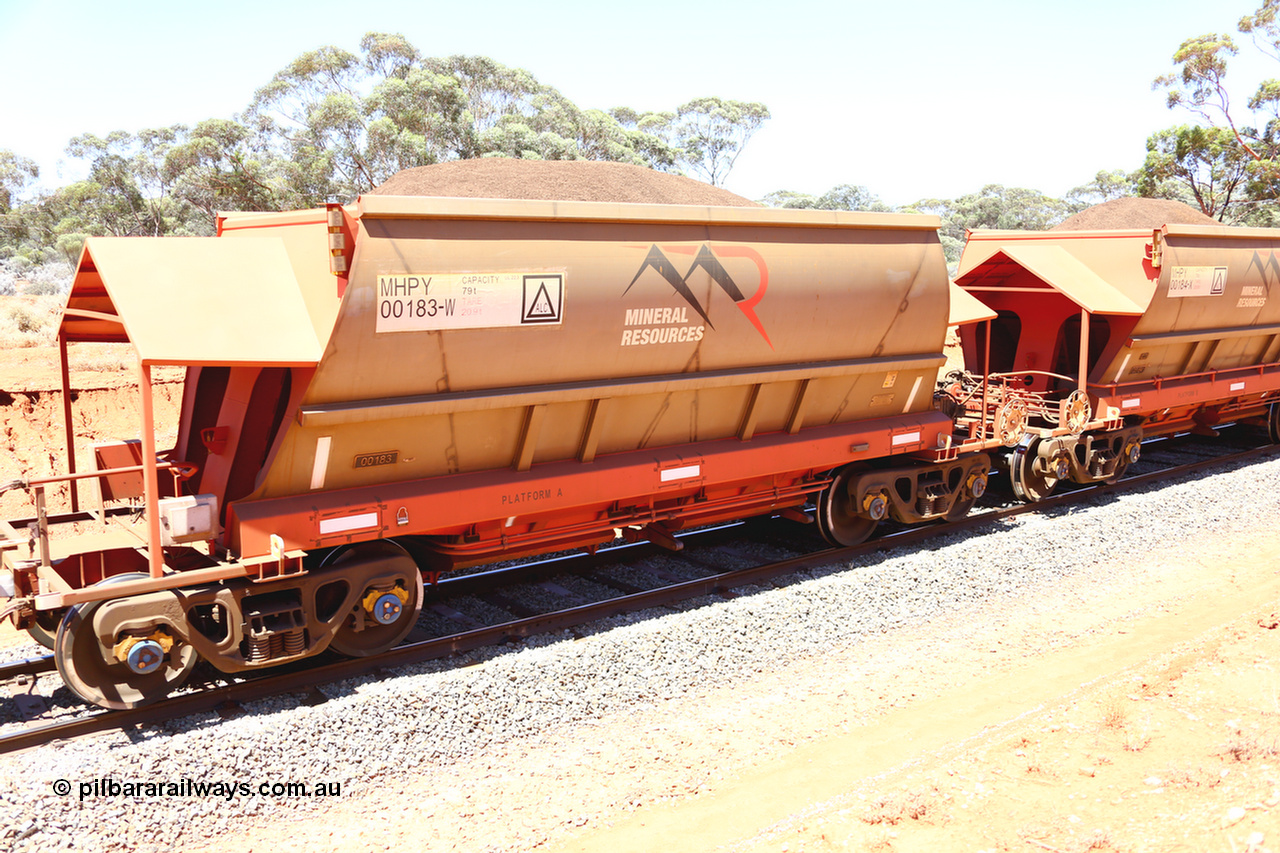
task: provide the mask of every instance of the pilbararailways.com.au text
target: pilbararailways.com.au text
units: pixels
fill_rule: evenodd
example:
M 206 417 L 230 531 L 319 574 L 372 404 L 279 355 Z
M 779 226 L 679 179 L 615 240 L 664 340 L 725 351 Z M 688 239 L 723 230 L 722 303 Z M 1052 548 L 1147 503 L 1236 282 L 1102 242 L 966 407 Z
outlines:
M 94 798 L 131 797 L 219 797 L 229 801 L 237 797 L 265 796 L 274 797 L 304 797 L 341 796 L 341 782 L 262 782 L 257 784 L 237 781 L 207 781 L 185 778 L 179 781 L 117 780 L 112 776 L 74 783 L 62 778 L 51 783 L 54 793 L 60 796 L 70 796 L 75 789 L 81 801 Z

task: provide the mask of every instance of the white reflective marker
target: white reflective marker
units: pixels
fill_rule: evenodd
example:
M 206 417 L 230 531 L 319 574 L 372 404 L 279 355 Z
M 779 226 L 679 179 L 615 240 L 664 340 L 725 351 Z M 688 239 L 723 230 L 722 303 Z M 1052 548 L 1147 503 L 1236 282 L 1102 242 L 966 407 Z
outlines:
M 325 481 L 327 467 L 331 444 L 331 436 L 322 436 L 317 439 L 315 457 L 310 485 L 310 489 L 314 490 L 323 488 Z
M 322 535 L 332 534 L 378 526 L 378 516 L 375 512 L 325 519 L 320 521 L 319 529 Z
M 700 476 L 700 465 L 695 465 L 669 469 L 660 471 L 660 478 L 661 482 L 668 482 Z
M 920 387 L 921 386 L 923 377 L 920 376 L 916 378 L 903 410 L 904 414 L 908 413 Z

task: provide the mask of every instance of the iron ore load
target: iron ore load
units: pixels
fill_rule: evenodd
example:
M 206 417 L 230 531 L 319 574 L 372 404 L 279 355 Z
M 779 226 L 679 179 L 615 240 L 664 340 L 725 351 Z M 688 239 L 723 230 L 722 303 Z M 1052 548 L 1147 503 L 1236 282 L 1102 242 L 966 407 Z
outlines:
M 935 218 L 736 207 L 416 197 L 369 194 L 346 206 L 279 214 L 227 214 L 214 238 L 91 238 L 85 246 L 61 321 L 60 342 L 128 342 L 138 354 L 143 436 L 94 447 L 92 470 L 21 482 L 37 503 L 30 542 L 20 524 L 8 524 L 5 557 L 15 591 L 7 612 L 53 645 L 60 675 L 84 700 L 117 709 L 153 702 L 183 682 L 199 657 L 230 674 L 296 660 L 329 649 L 360 657 L 399 643 L 414 623 L 428 582 L 450 568 L 552 550 L 596 547 L 621 535 L 676 548 L 683 527 L 764 514 L 809 520 L 800 509 L 816 499 L 821 530 L 834 542 L 860 542 L 884 516 L 913 521 L 964 514 L 984 488 L 989 458 L 951 446 L 952 420 L 932 406 L 948 321 L 948 281 Z M 70 478 L 95 481 L 106 504 L 140 503 L 146 529 L 52 537 L 48 531 L 83 516 L 47 513 L 43 491 Z M 151 400 L 152 369 L 163 364 L 187 370 L 175 448 L 156 448 Z

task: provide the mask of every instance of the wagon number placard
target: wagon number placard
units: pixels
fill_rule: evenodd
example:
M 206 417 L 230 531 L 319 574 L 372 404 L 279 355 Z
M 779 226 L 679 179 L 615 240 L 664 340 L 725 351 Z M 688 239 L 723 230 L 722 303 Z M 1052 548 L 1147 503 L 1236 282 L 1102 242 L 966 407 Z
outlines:
M 1176 266 L 1172 268 L 1168 288 L 1168 297 L 1173 298 L 1211 296 L 1220 296 L 1224 293 L 1227 274 L 1227 267 L 1193 266 Z
M 376 333 L 508 327 L 555 324 L 561 324 L 564 293 L 564 273 L 505 272 L 501 273 L 399 274 L 377 276 Z

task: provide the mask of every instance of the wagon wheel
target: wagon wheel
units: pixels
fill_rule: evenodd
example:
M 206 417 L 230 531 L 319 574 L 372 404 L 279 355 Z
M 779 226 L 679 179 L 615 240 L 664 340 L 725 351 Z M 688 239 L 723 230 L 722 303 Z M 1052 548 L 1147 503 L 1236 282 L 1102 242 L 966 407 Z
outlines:
M 94 601 L 76 605 L 68 610 L 57 631 L 54 653 L 56 668 L 67 687 L 82 699 L 102 707 L 116 710 L 134 708 L 156 702 L 184 683 L 199 659 L 193 647 L 176 638 L 172 649 L 166 654 L 138 658 L 136 666 L 149 668 L 139 673 L 128 663 L 115 660 L 110 649 L 104 649 L 93 629 L 93 615 L 107 601 Z M 127 573 L 105 579 L 95 586 L 105 586 L 129 580 L 147 579 L 147 574 Z
M 1272 404 L 1269 412 L 1268 421 L 1268 433 L 1271 442 L 1275 444 L 1280 444 L 1280 402 Z
M 1066 426 L 1073 435 L 1079 435 L 1085 428 L 1091 419 L 1092 411 L 1088 396 L 1083 390 L 1077 389 L 1070 394 L 1060 405 L 1060 424 Z
M 986 471 L 978 470 L 970 473 L 967 481 L 963 487 L 962 496 L 956 500 L 951 509 L 945 516 L 947 521 L 958 521 L 966 517 L 976 503 L 985 493 L 988 483 Z
M 997 411 L 995 426 L 995 434 L 997 438 L 1004 446 L 1013 447 L 1021 441 L 1027 425 L 1028 413 L 1026 401 L 1018 398 L 1013 398 L 1004 402 Z
M 321 565 L 338 566 L 375 557 L 392 556 L 403 557 L 403 569 L 390 588 L 361 590 L 357 600 L 328 645 L 335 651 L 349 657 L 368 657 L 385 651 L 400 643 L 416 623 L 423 601 L 423 583 L 420 571 L 405 550 L 393 542 L 381 540 L 349 546 L 331 553 Z
M 1106 481 L 1112 483 L 1120 479 L 1124 476 L 1131 464 L 1136 463 L 1140 457 L 1141 449 L 1140 441 L 1134 440 L 1132 443 L 1122 448 L 1114 470 L 1112 476 Z
M 816 518 L 819 530 L 826 541 L 833 545 L 849 547 L 862 543 L 872 534 L 878 525 L 879 521 L 859 514 L 856 510 L 854 497 L 849 493 L 848 484 L 854 472 L 848 469 L 840 471 L 831 484 L 818 495 Z
M 1051 495 L 1060 480 L 1051 473 L 1037 471 L 1038 449 L 1041 441 L 1038 437 L 1028 436 L 1011 453 L 1009 466 L 1011 482 L 1015 496 L 1022 501 L 1030 503 L 1040 500 Z
M 945 518 L 948 521 L 958 521 L 964 519 L 968 514 L 976 503 L 978 498 L 970 495 L 956 500 L 951 509 L 946 513 Z

